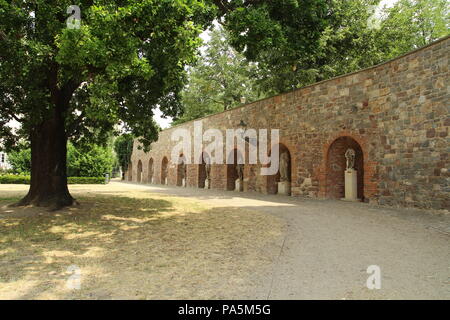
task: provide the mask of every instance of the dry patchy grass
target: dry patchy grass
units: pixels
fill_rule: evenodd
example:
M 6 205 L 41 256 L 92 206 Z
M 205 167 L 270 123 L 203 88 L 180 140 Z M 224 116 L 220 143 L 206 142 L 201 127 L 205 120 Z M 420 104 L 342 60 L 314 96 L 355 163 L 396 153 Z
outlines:
M 96 186 L 73 186 L 71 191 L 82 205 L 51 213 L 38 208 L 11 208 L 4 206 L 19 199 L 25 190 L 21 187 L 0 186 L 0 299 L 167 299 L 246 298 L 245 288 L 250 287 L 253 276 L 265 270 L 275 258 L 277 246 L 282 229 L 280 221 L 273 217 L 254 211 L 230 208 L 210 207 L 188 199 L 153 194 L 137 190 L 123 191 L 120 187 Z M 66 282 L 72 273 L 67 270 L 70 265 L 75 265 L 81 269 L 81 290 L 66 289 Z

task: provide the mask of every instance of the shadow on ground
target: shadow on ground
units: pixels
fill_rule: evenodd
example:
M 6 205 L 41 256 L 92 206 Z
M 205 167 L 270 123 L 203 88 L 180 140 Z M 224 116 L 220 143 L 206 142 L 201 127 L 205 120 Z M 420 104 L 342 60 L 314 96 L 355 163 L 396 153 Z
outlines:
M 74 192 L 81 205 L 56 212 L 50 212 L 35 208 L 8 208 L 4 205 L 16 199 L 0 200 L 0 299 L 174 299 L 233 298 L 245 296 L 254 275 L 265 270 L 273 261 L 282 226 L 276 218 L 248 210 L 240 210 L 233 208 L 212 208 L 187 199 L 153 196 L 139 192 L 117 192 L 106 195 L 84 194 L 81 190 Z M 68 281 L 77 275 L 79 269 L 81 277 L 81 290 L 72 290 L 67 287 Z

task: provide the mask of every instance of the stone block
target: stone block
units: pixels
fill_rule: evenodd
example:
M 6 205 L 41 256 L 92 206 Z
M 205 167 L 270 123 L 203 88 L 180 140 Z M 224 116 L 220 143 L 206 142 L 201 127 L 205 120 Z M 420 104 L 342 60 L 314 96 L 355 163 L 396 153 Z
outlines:
M 281 195 L 290 195 L 291 193 L 291 183 L 288 181 L 284 181 L 282 182 L 278 182 L 278 194 Z

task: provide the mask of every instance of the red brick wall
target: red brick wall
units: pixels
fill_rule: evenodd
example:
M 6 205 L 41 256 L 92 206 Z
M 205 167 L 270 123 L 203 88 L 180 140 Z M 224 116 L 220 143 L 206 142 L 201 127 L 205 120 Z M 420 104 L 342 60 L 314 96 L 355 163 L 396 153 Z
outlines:
M 329 169 L 333 166 L 343 166 L 344 145 L 331 151 L 332 159 L 330 159 L 330 148 L 335 140 L 341 137 L 351 137 L 360 146 L 362 155 L 362 175 L 360 179 L 365 200 L 382 204 L 431 208 L 450 208 L 449 183 L 448 128 L 450 124 L 448 111 L 449 101 L 449 37 L 428 46 L 383 64 L 351 74 L 345 75 L 201 119 L 204 131 L 210 128 L 224 129 L 237 128 L 242 119 L 251 128 L 280 129 L 280 142 L 288 148 L 291 158 L 292 195 L 313 197 L 340 197 L 342 193 L 341 179 Z M 144 177 L 148 176 L 148 161 L 151 156 L 154 160 L 154 183 L 160 183 L 161 161 L 164 155 L 170 160 L 172 147 L 176 144 L 171 141 L 171 133 L 177 128 L 193 129 L 193 121 L 161 132 L 158 142 L 152 143 L 152 150 L 146 154 L 135 146 L 132 157 L 132 180 L 136 181 L 138 159 L 142 160 Z M 265 193 L 269 191 L 271 178 L 259 175 L 261 164 L 244 166 L 244 190 Z M 211 165 L 211 188 L 226 190 L 227 182 L 227 165 Z M 187 186 L 198 187 L 198 165 L 187 165 Z M 169 185 L 176 185 L 176 166 L 169 164 Z

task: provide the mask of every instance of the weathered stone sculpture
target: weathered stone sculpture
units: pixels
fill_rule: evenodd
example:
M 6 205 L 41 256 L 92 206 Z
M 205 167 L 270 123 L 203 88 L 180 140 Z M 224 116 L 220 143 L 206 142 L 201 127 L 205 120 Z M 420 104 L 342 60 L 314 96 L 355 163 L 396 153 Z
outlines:
M 355 152 L 353 149 L 349 148 L 345 153 L 346 163 L 346 170 L 353 169 L 354 169 L 355 157 Z
M 290 195 L 291 191 L 290 179 L 289 175 L 290 161 L 289 155 L 287 152 L 283 152 L 280 156 L 279 166 L 280 180 L 278 183 L 278 191 L 277 193 L 281 195 Z
M 352 148 L 348 148 L 345 153 L 346 162 L 345 179 L 345 200 L 352 201 L 357 201 L 357 172 L 354 168 L 355 162 L 355 152 Z
M 206 179 L 209 180 L 210 178 L 211 165 L 208 163 L 206 163 L 205 166 L 206 175 Z

